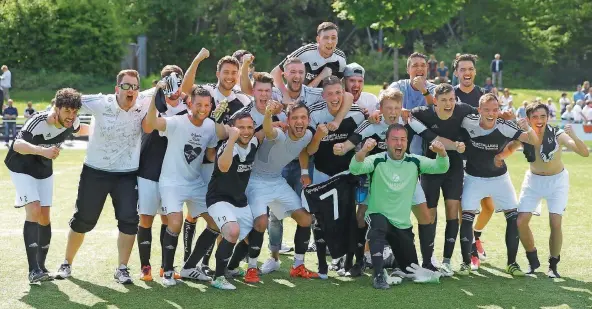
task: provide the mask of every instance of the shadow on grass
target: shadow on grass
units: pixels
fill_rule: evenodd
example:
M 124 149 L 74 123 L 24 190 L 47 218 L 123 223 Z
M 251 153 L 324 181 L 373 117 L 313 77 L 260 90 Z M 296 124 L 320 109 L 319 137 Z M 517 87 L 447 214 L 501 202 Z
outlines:
M 58 289 L 59 281 L 45 283 L 41 286 L 33 286 L 28 294 L 21 298 L 21 302 L 35 308 L 106 308 L 111 305 L 120 308 L 282 308 L 307 308 L 311 307 L 348 308 L 364 305 L 408 308 L 536 308 L 566 305 L 572 308 L 584 308 L 592 305 L 592 284 L 567 278 L 552 280 L 542 273 L 537 274 L 538 277 L 513 278 L 505 277 L 503 269 L 487 265 L 476 274 L 466 277 L 442 278 L 440 284 L 416 284 L 409 281 L 385 291 L 374 290 L 371 285 L 371 270 L 359 278 L 337 278 L 332 271 L 329 280 L 309 280 L 289 277 L 289 269 L 292 264 L 292 256 L 281 256 L 282 266 L 279 271 L 261 277 L 262 283 L 251 285 L 238 280 L 231 281 L 237 286 L 237 291 L 222 291 L 211 288 L 206 282 L 182 282 L 177 286 L 164 288 L 159 281 L 147 283 L 139 282 L 134 285 L 117 286 L 117 289 L 74 278 L 69 279 L 73 284 L 98 298 L 94 304 L 81 304 L 73 302 L 67 294 Z

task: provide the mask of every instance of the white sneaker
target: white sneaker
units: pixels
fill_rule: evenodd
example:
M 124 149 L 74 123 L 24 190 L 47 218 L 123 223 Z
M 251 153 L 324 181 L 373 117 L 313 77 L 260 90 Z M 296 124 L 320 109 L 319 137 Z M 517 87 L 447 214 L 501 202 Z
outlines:
M 440 267 L 439 268 L 439 272 L 445 277 L 451 277 L 454 275 L 454 271 L 452 269 L 451 265 L 448 263 L 442 263 Z
M 433 255 L 431 259 L 431 263 L 434 267 L 435 268 L 439 268 L 439 266 L 440 266 L 438 261 L 436 257 L 434 256 Z
M 397 276 L 392 276 L 387 273 L 386 269 L 383 269 L 383 275 L 388 285 L 396 285 L 401 284 L 403 280 L 401 277 Z
M 213 279 L 204 273 L 203 273 L 200 267 L 198 266 L 194 267 L 196 268 L 192 268 L 188 269 L 182 268 L 180 272 L 180 277 L 185 278 L 202 281 L 210 281 Z
M 343 277 L 345 277 L 347 272 L 346 272 L 345 268 L 341 268 L 338 270 L 337 271 L 338 276 Z
M 261 274 L 268 274 L 272 272 L 276 271 L 280 269 L 281 262 L 278 259 L 277 261 L 273 258 L 269 258 L 264 262 L 260 268 Z
M 129 273 L 129 268 L 126 268 L 128 267 L 124 265 L 120 265 L 116 270 L 114 274 L 114 278 L 118 283 L 123 284 L 130 284 L 133 282 L 131 277 Z
M 59 269 L 56 271 L 55 275 L 55 279 L 65 279 L 71 276 L 71 265 L 66 263 L 60 265 Z
M 162 278 L 162 284 L 165 286 L 172 286 L 176 285 L 177 282 L 176 281 L 174 278 L 174 271 L 167 271 L 169 272 L 165 272 Z
M 227 281 L 228 280 L 224 277 L 226 276 L 219 276 L 213 281 L 212 282 L 212 286 L 219 289 L 226 290 L 235 290 L 236 288 L 234 285 Z

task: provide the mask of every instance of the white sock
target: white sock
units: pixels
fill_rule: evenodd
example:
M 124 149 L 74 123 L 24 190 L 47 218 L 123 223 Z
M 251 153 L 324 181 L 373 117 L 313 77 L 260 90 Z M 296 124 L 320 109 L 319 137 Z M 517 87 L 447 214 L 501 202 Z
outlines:
M 295 254 L 294 257 L 294 267 L 297 267 L 303 264 L 304 264 L 304 254 Z
M 257 263 L 258 259 L 256 258 L 250 258 L 249 256 L 248 261 L 248 268 L 257 268 Z

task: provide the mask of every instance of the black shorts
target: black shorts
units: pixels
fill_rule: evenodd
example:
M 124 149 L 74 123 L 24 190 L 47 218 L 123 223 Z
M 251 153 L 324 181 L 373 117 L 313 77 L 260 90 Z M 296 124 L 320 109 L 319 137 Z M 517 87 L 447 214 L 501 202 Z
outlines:
M 420 180 L 423 191 L 424 191 L 428 208 L 436 208 L 440 197 L 440 190 L 441 188 L 445 200 L 456 200 L 460 201 L 462 196 L 464 176 L 464 172 L 462 167 L 451 170 L 444 174 L 423 174 Z
M 380 240 L 385 240 L 390 245 L 396 260 L 402 270 L 414 263 L 418 265 L 418 259 L 414 241 L 414 234 L 411 227 L 406 229 L 400 229 L 391 224 L 386 217 L 381 214 L 374 213 L 369 215 L 367 218 L 367 222 L 369 226 L 367 237 L 369 241 L 373 241 L 378 240 L 375 238 L 383 238 Z
M 91 231 L 95 226 L 99 218 L 108 195 L 111 197 L 116 219 L 117 219 L 119 231 L 125 234 L 132 235 L 136 234 L 139 221 L 137 209 L 138 198 L 137 183 L 137 177 L 135 172 L 129 173 L 121 173 L 100 171 L 84 165 L 82 171 L 80 178 L 75 212 L 70 222 L 70 226 L 75 232 L 84 233 Z

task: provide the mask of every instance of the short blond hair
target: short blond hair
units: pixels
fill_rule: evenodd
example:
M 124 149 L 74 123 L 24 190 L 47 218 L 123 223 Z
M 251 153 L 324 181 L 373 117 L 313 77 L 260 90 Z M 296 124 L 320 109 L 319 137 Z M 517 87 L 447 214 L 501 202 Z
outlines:
M 0 69 L 4 71 L 4 70 L 8 70 L 8 67 L 6 65 L 2 65 L 2 67 Z
M 485 103 L 493 100 L 494 101 L 499 104 L 499 101 L 497 97 L 492 93 L 487 93 L 483 95 L 482 95 L 479 100 L 479 107 L 481 107 L 481 105 Z
M 382 92 L 379 97 L 379 103 L 381 108 L 382 106 L 384 101 L 387 100 L 392 100 L 398 103 L 402 104 L 403 100 L 403 94 L 400 90 L 392 88 L 388 88 Z
M 125 69 L 127 70 L 122 70 L 118 73 L 117 78 L 117 85 L 119 85 L 121 83 L 124 76 L 129 76 L 134 77 L 136 78 L 138 82 L 138 87 L 140 84 L 140 80 L 139 73 L 135 70 L 129 69 Z

